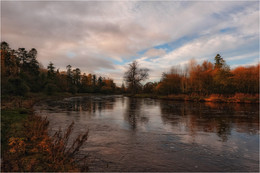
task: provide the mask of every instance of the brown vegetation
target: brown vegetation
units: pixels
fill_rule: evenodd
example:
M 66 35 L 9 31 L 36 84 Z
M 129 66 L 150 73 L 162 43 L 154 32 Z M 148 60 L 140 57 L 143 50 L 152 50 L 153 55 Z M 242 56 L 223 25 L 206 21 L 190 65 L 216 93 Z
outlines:
M 145 84 L 142 91 L 139 91 L 140 95 L 142 93 L 153 95 L 158 95 L 158 97 L 163 98 L 177 100 L 203 101 L 226 102 L 259 103 L 259 64 L 254 66 L 242 67 L 238 67 L 232 70 L 228 66 L 220 55 L 215 56 L 215 64 L 210 63 L 212 62 L 205 61 L 201 64 L 198 64 L 193 60 L 190 61 L 189 65 L 184 68 L 176 67 L 172 67 L 170 71 L 163 73 L 162 77 L 160 82 L 149 82 Z
M 24 132 L 22 136 L 16 137 L 10 137 L 8 141 L 8 146 L 3 153 L 2 171 L 10 172 L 39 171 L 45 171 L 49 172 L 50 171 L 54 172 L 59 171 L 87 171 L 87 166 L 79 170 L 79 165 L 76 164 L 75 155 L 79 149 L 84 143 L 88 138 L 88 131 L 83 135 L 79 135 L 72 145 L 68 147 L 68 140 L 73 128 L 74 123 L 71 124 L 63 135 L 61 131 L 57 132 L 52 138 L 48 136 L 47 128 L 49 123 L 45 117 L 44 119 L 38 116 L 30 115 L 27 120 L 23 124 Z
M 84 134 L 77 137 L 71 146 L 68 145 L 69 137 L 73 129 L 74 122 L 71 124 L 64 133 L 60 131 L 53 136 L 49 136 L 47 131 L 49 123 L 47 119 L 32 114 L 32 107 L 35 102 L 44 99 L 56 99 L 66 96 L 48 96 L 31 94 L 27 98 L 15 96 L 2 98 L 1 107 L 1 153 L 2 161 L 1 170 L 7 172 L 13 172 L 36 171 L 40 172 L 51 171 L 87 171 L 87 165 L 83 163 L 80 167 L 76 162 L 80 160 L 74 158 L 80 148 L 86 141 L 88 137 L 88 131 Z M 82 158 L 82 162 L 86 162 L 86 158 Z

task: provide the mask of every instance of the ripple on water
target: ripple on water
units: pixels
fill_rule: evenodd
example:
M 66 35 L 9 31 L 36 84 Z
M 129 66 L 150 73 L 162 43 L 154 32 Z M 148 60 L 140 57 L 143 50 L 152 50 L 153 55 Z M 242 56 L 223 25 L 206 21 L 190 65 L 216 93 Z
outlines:
M 76 97 L 63 99 L 63 100 L 37 104 L 34 108 L 36 113 L 42 116 L 47 116 L 50 121 L 50 134 L 60 129 L 65 129 L 73 120 L 75 124 L 70 143 L 79 134 L 88 129 L 90 130 L 88 142 L 80 149 L 79 157 L 88 155 L 90 171 L 117 171 L 130 171 L 134 172 L 145 171 L 171 171 L 195 171 L 199 172 L 204 171 L 259 171 L 259 110 L 258 105 L 232 104 L 196 103 L 177 102 L 149 99 L 142 99 L 130 98 L 119 96 L 91 96 L 87 97 Z

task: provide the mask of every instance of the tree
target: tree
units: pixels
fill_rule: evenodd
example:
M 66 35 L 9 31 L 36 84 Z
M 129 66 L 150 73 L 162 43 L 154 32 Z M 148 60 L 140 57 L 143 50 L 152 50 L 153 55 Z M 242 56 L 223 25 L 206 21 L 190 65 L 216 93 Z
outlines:
M 71 68 L 72 66 L 71 65 L 67 65 L 66 67 L 67 71 L 67 86 L 70 87 L 71 87 L 72 83 L 72 72 Z
M 26 52 L 25 48 L 19 48 L 17 52 L 17 57 L 19 58 L 21 65 L 21 66 L 24 70 L 27 66 L 27 50 Z
M 92 84 L 94 88 L 96 85 L 97 79 L 96 81 L 96 76 L 95 73 L 92 77 Z
M 67 65 L 66 69 L 67 67 L 67 76 L 70 77 L 72 76 L 71 68 L 72 66 L 71 65 Z
M 142 85 L 141 82 L 147 79 L 148 79 L 149 74 L 148 73 L 149 69 L 145 68 L 139 68 L 138 65 L 137 61 L 133 61 L 130 65 L 129 63 L 129 67 L 128 71 L 126 71 L 124 75 L 124 80 L 126 81 L 128 88 L 128 89 L 132 94 L 136 94 L 139 88 L 141 88 Z
M 29 90 L 29 88 L 26 84 L 25 81 L 18 77 L 14 77 L 16 78 L 9 78 L 8 81 L 8 85 L 7 89 L 8 88 L 6 92 L 10 94 L 16 95 L 25 96 Z
M 48 75 L 47 75 L 49 79 L 54 79 L 55 71 L 54 72 L 55 67 L 54 67 L 52 62 L 50 62 L 47 68 L 48 70 Z
M 86 92 L 88 84 L 88 79 L 85 72 L 84 74 L 83 72 L 83 75 L 81 79 L 81 92 Z
M 5 42 L 1 42 L 1 76 L 3 80 L 3 77 L 5 77 L 6 73 L 9 77 L 8 70 L 9 63 L 10 57 L 10 51 L 9 44 Z
M 173 71 L 169 72 L 171 73 L 163 73 L 162 75 L 161 84 L 159 88 L 158 88 L 160 93 L 167 94 L 179 94 L 181 91 L 181 75 Z
M 213 87 L 213 64 L 207 61 L 203 61 L 202 65 L 197 64 L 199 65 L 193 66 L 190 70 L 190 83 L 192 87 L 191 89 L 193 93 L 194 92 L 199 94 L 203 94 L 207 95 L 211 93 L 212 93 Z M 215 69 L 215 71 L 218 71 L 220 69 Z
M 218 53 L 215 58 L 215 63 L 213 75 L 214 85 L 214 92 L 220 94 L 224 94 L 229 93 L 235 90 L 232 89 L 232 83 L 231 78 L 232 80 L 232 75 L 230 71 L 230 68 L 226 63 L 225 61 Z
M 80 81 L 81 77 L 80 76 L 81 72 L 79 68 L 77 68 L 73 70 L 73 79 L 74 83 L 78 88 L 80 85 Z
M 92 74 L 90 74 L 92 73 L 88 74 L 87 79 L 88 77 L 88 85 L 91 86 L 92 84 Z
M 37 50 L 34 48 L 32 48 L 28 53 L 28 58 L 29 64 L 28 62 L 29 70 L 30 71 L 32 75 L 38 76 L 39 74 L 39 63 L 36 59 L 37 55 Z
M 102 86 L 101 91 L 103 93 L 107 93 L 105 94 L 111 93 L 115 91 L 116 86 L 112 79 L 106 78 L 108 79 L 103 78 L 103 80 L 104 86 Z
M 101 76 L 99 76 L 97 83 L 99 90 L 103 85 L 103 80 Z
M 255 66 L 241 67 L 241 66 L 234 69 L 231 73 L 233 74 L 233 78 L 234 90 L 239 93 L 245 93 L 254 94 L 259 93 L 259 64 Z
M 157 83 L 156 82 L 152 83 L 154 82 L 147 82 L 143 87 L 143 92 L 146 93 L 154 93 L 155 91 L 155 87 L 156 89 Z M 124 87 L 123 85 L 122 87 Z
M 124 83 L 122 83 L 121 88 L 121 92 L 124 93 L 125 93 L 125 89 L 126 91 Z
M 224 69 L 229 69 L 229 67 L 226 63 L 224 59 L 218 54 L 215 56 L 215 64 L 214 68 L 217 69 L 221 69 L 226 68 Z

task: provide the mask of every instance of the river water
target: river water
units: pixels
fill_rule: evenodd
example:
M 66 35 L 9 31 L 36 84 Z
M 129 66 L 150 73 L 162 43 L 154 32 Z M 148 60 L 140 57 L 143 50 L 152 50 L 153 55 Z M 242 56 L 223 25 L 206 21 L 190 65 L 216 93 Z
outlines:
M 71 138 L 71 142 L 79 134 L 83 133 L 89 129 L 89 140 L 80 148 L 79 156 L 88 155 L 90 171 L 111 171 L 115 172 L 124 171 L 141 172 L 164 171 L 177 172 L 184 171 L 189 172 L 194 171 L 198 172 L 205 171 L 250 171 L 259 172 L 259 104 L 228 104 L 181 102 L 160 100 L 144 98 L 130 98 L 118 95 L 113 96 L 98 96 L 76 97 L 68 98 L 57 101 L 51 101 L 38 103 L 34 107 L 36 114 L 47 117 L 50 122 L 49 133 L 53 134 L 60 129 L 65 130 L 73 120 L 75 122 L 74 129 Z

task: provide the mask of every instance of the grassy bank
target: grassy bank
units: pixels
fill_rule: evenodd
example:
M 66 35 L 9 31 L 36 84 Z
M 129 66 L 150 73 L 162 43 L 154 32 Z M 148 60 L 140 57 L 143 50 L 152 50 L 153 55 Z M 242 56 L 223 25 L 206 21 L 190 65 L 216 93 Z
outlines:
M 259 94 L 254 95 L 237 93 L 238 94 L 230 95 L 220 95 L 214 94 L 207 96 L 202 96 L 194 94 L 190 95 L 181 94 L 175 95 L 166 95 L 146 94 L 134 94 L 136 95 L 128 94 L 124 95 L 129 97 L 144 98 L 162 99 L 166 100 L 183 101 L 202 102 L 210 102 L 229 103 L 259 103 Z
M 70 94 L 63 94 L 59 95 L 49 96 L 42 94 L 31 94 L 26 97 L 10 97 L 2 98 L 1 121 L 1 156 L 2 158 L 1 171 L 8 172 L 45 172 L 86 171 L 88 167 L 80 167 L 76 163 L 74 156 L 78 150 L 88 138 L 88 132 L 78 137 L 74 142 L 73 146 L 67 146 L 68 141 L 70 134 L 73 129 L 73 123 L 68 127 L 67 131 L 63 133 L 61 132 L 56 133 L 53 137 L 48 136 L 47 130 L 49 122 L 45 119 L 39 116 L 33 115 L 32 107 L 35 102 L 46 99 L 56 99 L 71 96 Z

